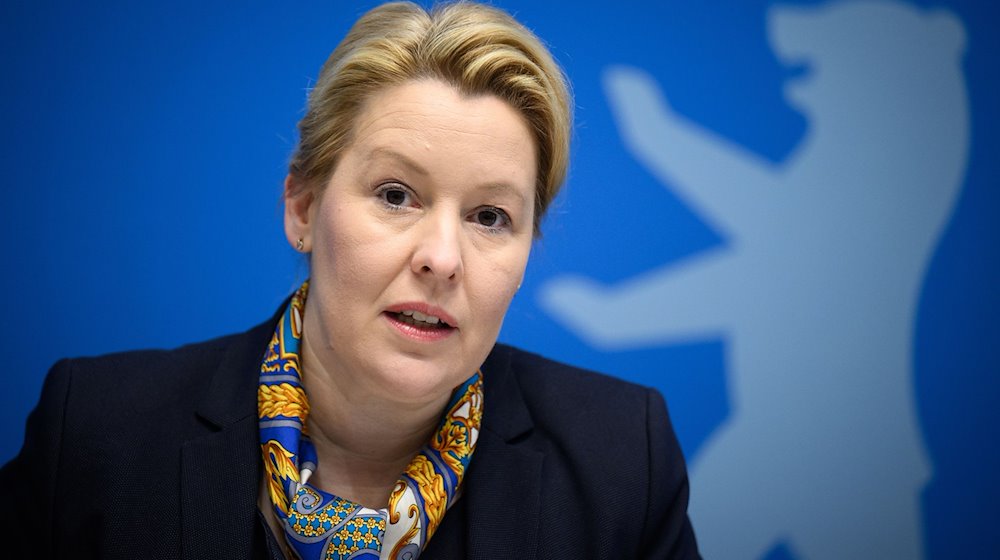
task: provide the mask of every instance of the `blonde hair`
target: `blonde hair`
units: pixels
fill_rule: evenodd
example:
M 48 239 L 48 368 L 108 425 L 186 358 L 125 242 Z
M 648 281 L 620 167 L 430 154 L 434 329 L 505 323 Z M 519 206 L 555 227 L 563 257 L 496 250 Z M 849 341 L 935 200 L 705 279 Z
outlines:
M 354 124 L 366 100 L 381 89 L 415 79 L 436 77 L 467 95 L 494 95 L 506 101 L 524 117 L 535 137 L 537 154 L 537 181 L 535 201 L 534 231 L 537 237 L 542 216 L 562 185 L 568 164 L 571 121 L 570 96 L 562 72 L 545 46 L 533 33 L 500 9 L 470 2 L 447 3 L 428 11 L 411 2 L 392 2 L 374 8 L 359 19 L 326 61 L 307 101 L 306 114 L 298 124 L 300 140 L 290 162 L 290 172 L 299 188 L 321 190 L 335 169 L 340 154 L 349 145 Z

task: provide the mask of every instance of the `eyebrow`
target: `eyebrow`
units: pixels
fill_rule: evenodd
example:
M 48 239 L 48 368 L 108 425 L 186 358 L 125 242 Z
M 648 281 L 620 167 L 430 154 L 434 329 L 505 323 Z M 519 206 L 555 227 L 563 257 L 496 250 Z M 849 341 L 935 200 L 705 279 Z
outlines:
M 370 151 L 364 161 L 370 162 L 381 157 L 386 157 L 400 163 L 416 173 L 425 176 L 430 176 L 429 172 L 415 160 L 391 148 L 385 147 L 376 147 Z
M 502 182 L 493 182 L 480 185 L 476 188 L 499 196 L 511 196 L 517 199 L 523 206 L 527 206 L 528 202 L 520 190 L 508 183 Z
M 412 171 L 426 177 L 431 176 L 430 172 L 416 161 L 408 156 L 389 147 L 380 146 L 372 149 L 365 158 L 365 161 L 370 162 L 380 158 L 387 158 L 395 161 L 407 167 Z M 515 198 L 523 205 L 527 205 L 528 201 L 522 192 L 510 183 L 504 182 L 489 182 L 474 186 L 478 190 L 485 191 L 498 196 L 511 196 Z

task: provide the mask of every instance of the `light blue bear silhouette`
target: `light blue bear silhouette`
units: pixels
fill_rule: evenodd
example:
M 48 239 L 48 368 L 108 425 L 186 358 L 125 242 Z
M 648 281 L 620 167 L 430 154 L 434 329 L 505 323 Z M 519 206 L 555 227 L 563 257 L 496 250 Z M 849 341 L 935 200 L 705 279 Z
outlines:
M 605 89 L 625 144 L 638 161 L 728 241 L 721 248 L 655 269 L 610 287 L 572 275 L 553 279 L 540 292 L 542 307 L 593 346 L 616 350 L 704 339 L 724 339 L 731 414 L 693 459 L 691 513 L 706 559 L 757 558 L 782 541 L 800 559 L 917 559 L 923 556 L 920 497 L 931 470 L 919 429 L 912 386 L 913 330 L 921 284 L 931 256 L 961 190 L 969 151 L 968 105 L 962 66 L 966 38 L 961 23 L 948 12 L 924 12 L 904 3 L 844 1 L 809 8 L 773 7 L 768 14 L 769 41 L 780 59 L 790 64 L 806 63 L 810 72 L 786 85 L 786 99 L 809 120 L 806 136 L 786 160 L 776 165 L 674 113 L 651 76 L 635 68 L 617 67 L 606 70 Z

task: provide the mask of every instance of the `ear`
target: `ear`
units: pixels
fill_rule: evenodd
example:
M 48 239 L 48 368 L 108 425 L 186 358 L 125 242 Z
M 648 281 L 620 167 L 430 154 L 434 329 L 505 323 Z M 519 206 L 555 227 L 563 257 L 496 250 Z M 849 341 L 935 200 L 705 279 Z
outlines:
M 307 253 L 311 251 L 311 233 L 312 217 L 314 213 L 313 202 L 315 198 L 312 191 L 297 178 L 290 174 L 285 178 L 283 197 L 285 206 L 284 217 L 284 225 L 287 240 L 293 248 L 300 252 Z M 300 239 L 302 243 L 302 248 L 298 248 Z

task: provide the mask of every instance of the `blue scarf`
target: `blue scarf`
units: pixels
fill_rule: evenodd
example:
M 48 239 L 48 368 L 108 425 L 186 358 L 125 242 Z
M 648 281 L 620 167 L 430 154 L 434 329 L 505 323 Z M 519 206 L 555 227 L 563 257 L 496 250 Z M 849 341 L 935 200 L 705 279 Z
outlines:
M 419 451 L 396 483 L 386 508 L 370 509 L 309 485 L 308 480 L 318 465 L 316 451 L 308 436 L 309 405 L 302 382 L 299 353 L 304 307 L 308 291 L 308 280 L 296 292 L 277 326 L 261 366 L 258 397 L 260 439 L 270 500 L 290 546 L 301 559 L 415 560 L 440 524 L 447 510 L 455 501 L 479 433 L 483 398 L 481 375 L 478 371 L 455 390 L 445 410 L 440 426 L 429 443 Z

